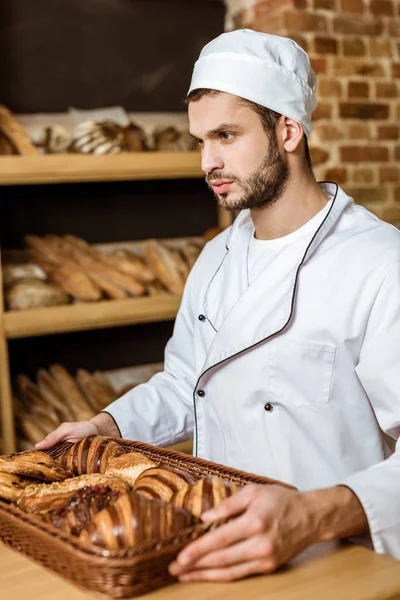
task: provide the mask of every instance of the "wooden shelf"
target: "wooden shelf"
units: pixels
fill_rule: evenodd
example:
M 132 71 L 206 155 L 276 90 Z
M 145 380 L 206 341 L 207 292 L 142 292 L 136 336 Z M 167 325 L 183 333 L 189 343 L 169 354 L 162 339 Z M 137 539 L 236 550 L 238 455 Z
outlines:
M 200 153 L 196 151 L 190 152 L 153 152 L 123 153 L 119 155 L 107 155 L 103 156 L 68 154 L 61 155 L 29 156 L 6 156 L 0 157 L 0 185 L 9 185 L 80 182 L 159 179 L 182 178 L 202 178 L 203 174 L 200 167 Z
M 110 300 L 93 303 L 82 303 L 56 307 L 51 307 L 18 311 L 4 312 L 3 317 L 4 336 L 9 339 L 38 336 L 51 334 L 112 327 L 150 322 L 158 322 L 175 319 L 181 300 L 181 296 L 171 295 L 150 296 L 120 300 Z

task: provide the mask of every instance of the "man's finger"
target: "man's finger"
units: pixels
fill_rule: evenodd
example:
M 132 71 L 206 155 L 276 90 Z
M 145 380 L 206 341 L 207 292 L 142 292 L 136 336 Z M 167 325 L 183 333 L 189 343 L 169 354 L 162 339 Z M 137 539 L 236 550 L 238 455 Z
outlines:
M 194 563 L 201 557 L 220 548 L 223 548 L 248 537 L 249 535 L 249 519 L 244 516 L 233 520 L 226 524 L 221 526 L 214 531 L 207 533 L 183 549 L 177 557 L 176 562 L 181 566 L 186 566 Z
M 183 582 L 202 581 L 219 581 L 221 582 L 232 581 L 256 574 L 273 572 L 276 568 L 272 562 L 264 559 L 250 561 L 226 568 L 222 568 L 198 570 L 183 574 L 179 577 L 179 581 Z
M 253 496 L 256 486 L 248 485 L 232 496 L 224 500 L 216 507 L 202 514 L 201 517 L 204 522 L 209 522 L 213 520 L 228 518 L 242 513 L 248 506 Z
M 203 556 L 193 563 L 186 567 L 175 563 L 170 570 L 171 574 L 178 576 L 190 570 L 198 570 L 228 567 L 257 559 L 271 559 L 273 555 L 273 546 L 266 536 L 255 536 L 222 549 L 210 552 L 209 554 Z

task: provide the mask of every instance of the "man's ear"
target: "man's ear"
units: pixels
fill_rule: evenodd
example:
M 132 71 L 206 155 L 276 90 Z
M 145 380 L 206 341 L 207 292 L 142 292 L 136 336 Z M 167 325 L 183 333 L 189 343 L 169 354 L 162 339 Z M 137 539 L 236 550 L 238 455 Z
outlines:
M 299 146 L 303 138 L 304 132 L 302 125 L 296 121 L 287 117 L 283 116 L 278 124 L 278 139 L 280 139 L 284 149 L 287 152 L 294 152 Z

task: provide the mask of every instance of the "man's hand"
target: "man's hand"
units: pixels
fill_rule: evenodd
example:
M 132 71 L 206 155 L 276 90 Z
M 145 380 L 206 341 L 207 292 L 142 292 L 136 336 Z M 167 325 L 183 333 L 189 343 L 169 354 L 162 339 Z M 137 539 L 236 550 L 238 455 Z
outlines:
M 88 421 L 76 422 L 67 422 L 63 423 L 55 430 L 49 434 L 40 442 L 35 445 L 36 450 L 44 450 L 50 448 L 56 444 L 63 441 L 76 442 L 84 438 L 94 434 L 99 435 L 115 437 L 120 437 L 119 431 L 112 417 L 106 413 L 100 413 Z
M 224 581 L 235 580 L 252 574 L 272 572 L 310 545 L 319 541 L 363 533 L 367 527 L 366 517 L 360 504 L 351 490 L 345 487 L 339 487 L 303 493 L 276 485 L 260 486 L 248 485 L 237 494 L 227 499 L 214 509 L 202 515 L 203 521 L 208 522 L 216 519 L 236 517 L 224 525 L 200 538 L 186 547 L 178 556 L 175 562 L 170 565 L 170 573 L 183 581 L 199 581 L 203 580 Z

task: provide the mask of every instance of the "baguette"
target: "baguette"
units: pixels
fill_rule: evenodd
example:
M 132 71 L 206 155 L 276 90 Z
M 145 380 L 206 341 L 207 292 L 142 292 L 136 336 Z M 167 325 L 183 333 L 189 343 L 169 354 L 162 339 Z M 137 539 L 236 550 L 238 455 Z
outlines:
M 144 261 L 132 252 L 126 249 L 119 249 L 112 253 L 112 257 L 113 256 L 122 258 L 130 264 L 129 270 L 131 274 L 137 278 L 140 282 L 145 284 L 153 282 L 155 279 L 155 277 L 151 270 L 145 265 Z M 128 269 L 125 270 L 128 272 Z
M 73 413 L 68 403 L 65 402 L 65 399 L 55 379 L 44 369 L 39 369 L 37 376 L 37 386 L 41 395 L 57 412 L 62 422 L 63 421 L 73 421 L 74 417 Z
M 200 246 L 194 243 L 187 243 L 182 246 L 181 251 L 187 263 L 190 271 L 192 269 L 200 254 L 201 250 Z
M 80 270 L 69 266 L 58 266 L 47 270 L 47 274 L 50 281 L 58 285 L 67 293 L 77 299 L 84 301 L 97 301 L 101 299 L 102 295 L 100 287 L 87 274 Z
M 33 444 L 35 444 L 41 441 L 45 438 L 47 434 L 45 430 L 40 426 L 32 416 L 28 415 L 22 415 L 18 416 L 18 420 L 21 430 L 28 440 Z
M 30 413 L 39 420 L 43 419 L 43 427 L 46 431 L 49 427 L 52 427 L 49 432 L 56 428 L 60 422 L 59 416 L 54 408 L 46 402 L 46 401 L 41 395 L 38 387 L 27 377 L 21 374 L 17 376 L 16 380 L 19 393 L 25 405 Z
M 75 381 L 65 368 L 58 364 L 54 364 L 49 369 L 51 374 L 56 381 L 65 399 L 68 403 L 75 420 L 81 421 L 82 420 L 88 420 L 93 417 L 95 413 L 86 400 L 84 395 L 80 390 Z
M 0 105 L 0 130 L 11 143 L 14 148 L 16 149 L 18 154 L 25 155 L 37 155 L 39 154 L 37 150 L 31 142 L 29 137 L 10 111 L 3 105 Z
M 118 396 L 106 379 L 102 374 L 98 372 L 93 375 L 82 369 L 78 369 L 76 377 L 77 382 L 85 394 L 89 403 L 96 412 L 99 412 L 118 398 Z
M 162 245 L 155 240 L 149 240 L 143 244 L 143 254 L 146 262 L 149 266 L 156 277 L 164 284 L 168 291 L 174 294 L 183 294 L 184 281 L 177 266 L 172 252 L 167 247 Z

